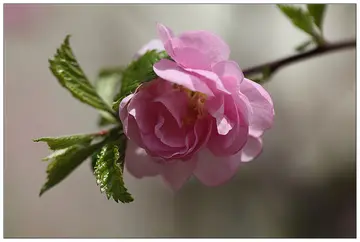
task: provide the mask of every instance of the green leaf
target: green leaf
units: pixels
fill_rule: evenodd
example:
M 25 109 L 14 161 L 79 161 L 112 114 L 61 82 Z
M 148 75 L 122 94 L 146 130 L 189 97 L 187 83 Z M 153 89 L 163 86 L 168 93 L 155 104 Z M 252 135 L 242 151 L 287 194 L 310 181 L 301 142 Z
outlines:
M 91 168 L 94 174 L 95 170 L 96 162 L 97 162 L 99 154 L 100 154 L 101 150 L 94 152 L 91 157 Z
M 170 58 L 165 51 L 158 52 L 157 50 L 151 50 L 132 62 L 123 72 L 123 77 L 121 83 L 121 90 L 119 94 L 115 97 L 113 105 L 113 109 L 117 112 L 119 107 L 119 105 L 122 99 L 136 90 L 142 83 L 150 81 L 156 78 L 157 76 L 153 70 L 153 65 L 161 59 Z
M 61 85 L 70 91 L 73 96 L 82 102 L 86 103 L 95 108 L 109 112 L 113 113 L 112 109 L 105 102 L 97 93 L 94 88 L 88 80 L 77 61 L 71 49 L 69 41 L 70 35 L 68 35 L 65 39 L 64 43 L 60 47 L 52 60 L 49 60 L 50 65 L 50 69 Z
M 292 5 L 282 4 L 278 4 L 278 8 L 290 19 L 295 26 L 307 33 L 311 36 L 316 36 L 317 34 L 315 29 L 314 28 L 314 22 L 312 16 L 306 11 L 299 7 L 297 7 Z
M 127 190 L 124 184 L 123 177 L 123 171 L 125 152 L 125 147 L 124 142 L 120 142 L 119 146 L 114 144 L 106 144 L 102 149 L 98 156 L 96 161 L 94 174 L 96 175 L 97 183 L 100 187 L 101 192 L 105 192 L 108 199 L 113 198 L 117 202 L 128 203 L 133 201 L 133 197 L 131 195 Z
M 66 151 L 59 155 L 55 156 L 52 162 L 48 165 L 47 170 L 47 180 L 41 189 L 40 196 L 45 192 L 60 182 L 64 179 L 76 168 L 86 159 L 91 155 L 97 150 L 101 148 L 103 144 L 102 142 L 92 145 L 75 145 L 70 147 L 66 149 Z
M 106 69 L 101 71 L 96 81 L 95 86 L 96 90 L 98 93 L 109 106 L 111 106 L 115 95 L 118 90 L 120 90 L 120 83 L 122 75 L 123 70 L 120 68 L 115 68 L 111 69 Z M 118 121 L 114 116 L 108 113 L 109 112 L 100 111 L 100 115 L 101 115 L 100 119 L 98 123 L 99 127 L 104 126 L 111 124 L 116 124 Z
M 114 73 L 111 73 L 110 70 L 104 70 L 99 73 L 98 79 L 96 81 L 95 86 L 96 90 L 100 97 L 102 97 L 105 102 L 110 105 L 112 104 L 113 99 L 117 89 L 118 91 L 120 87 L 120 83 L 122 74 L 115 70 L 114 69 Z
M 65 153 L 68 149 L 69 148 L 63 148 L 65 149 L 60 149 L 55 151 L 48 156 L 42 159 L 42 161 L 48 161 L 55 158 L 56 157 L 61 155 Z
M 34 139 L 34 142 L 46 142 L 51 150 L 57 150 L 67 148 L 74 145 L 78 144 L 80 145 L 81 144 L 85 145 L 86 144 L 90 144 L 90 143 L 95 136 L 91 134 L 92 135 L 75 135 L 71 136 L 51 137 L 43 137 L 38 139 Z
M 304 42 L 303 43 L 296 47 L 296 51 L 301 52 L 306 51 L 308 48 L 309 47 L 314 43 L 313 40 L 308 40 Z
M 307 8 L 309 12 L 313 17 L 316 25 L 321 31 L 322 29 L 324 15 L 326 8 L 326 4 L 307 4 Z

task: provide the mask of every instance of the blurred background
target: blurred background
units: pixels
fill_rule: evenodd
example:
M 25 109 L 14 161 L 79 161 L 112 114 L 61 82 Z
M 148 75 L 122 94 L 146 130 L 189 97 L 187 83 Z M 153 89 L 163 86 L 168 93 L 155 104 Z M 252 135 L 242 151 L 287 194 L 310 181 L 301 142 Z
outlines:
M 293 54 L 295 47 L 308 37 L 295 28 L 274 5 L 158 5 L 14 5 L 4 4 L 5 73 L 4 84 L 4 237 L 355 237 L 356 229 L 355 86 L 356 79 L 355 49 L 334 52 L 291 65 L 277 72 L 265 86 L 273 98 L 276 113 L 274 127 L 264 135 L 264 153 L 254 161 L 242 165 L 236 177 L 223 186 L 212 188 L 205 187 L 195 180 L 190 182 L 176 194 L 167 188 L 160 178 L 135 179 L 126 173 L 125 181 L 136 202 L 125 205 L 109 201 L 100 192 L 90 168 L 90 161 L 85 162 L 61 183 L 39 198 L 39 190 L 46 178 L 46 163 L 40 159 L 50 153 L 45 144 L 34 144 L 31 139 L 43 136 L 55 136 L 96 131 L 97 111 L 77 101 L 59 85 L 48 69 L 48 61 L 68 33 L 72 35 L 71 43 L 79 62 L 90 79 L 94 80 L 100 68 L 127 64 L 138 49 L 156 36 L 155 23 L 160 22 L 170 27 L 177 33 L 187 30 L 205 29 L 218 34 L 230 45 L 232 59 L 236 60 L 243 69 Z M 328 5 L 324 26 L 324 35 L 330 41 L 356 38 L 356 6 L 348 4 Z

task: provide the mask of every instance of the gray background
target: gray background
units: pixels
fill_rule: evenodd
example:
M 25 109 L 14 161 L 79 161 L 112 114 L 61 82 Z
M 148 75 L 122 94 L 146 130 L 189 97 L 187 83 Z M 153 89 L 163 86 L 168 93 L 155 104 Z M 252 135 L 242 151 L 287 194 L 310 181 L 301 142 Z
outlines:
M 177 33 L 187 30 L 205 29 L 219 34 L 231 47 L 231 58 L 237 61 L 243 69 L 292 54 L 295 46 L 307 39 L 306 35 L 294 28 L 274 5 L 31 5 L 28 10 L 5 23 L 5 66 L 4 93 L 5 99 L 4 120 L 5 124 L 4 175 L 4 237 L 116 237 L 211 236 L 262 237 L 355 236 L 355 49 L 331 53 L 289 66 L 279 71 L 265 87 L 273 97 L 276 114 L 274 128 L 265 134 L 263 154 L 257 159 L 240 167 L 238 175 L 226 185 L 215 188 L 208 188 L 195 181 L 189 183 L 176 195 L 164 185 L 159 177 L 137 180 L 126 173 L 126 183 L 136 202 L 126 205 L 107 200 L 97 187 L 88 162 L 82 165 L 63 182 L 39 199 L 38 192 L 45 179 L 46 163 L 39 160 L 48 154 L 46 145 L 31 143 L 33 138 L 44 136 L 53 136 L 96 131 L 97 111 L 77 101 L 65 90 L 61 88 L 48 69 L 48 61 L 67 34 L 72 34 L 71 43 L 78 59 L 89 78 L 93 80 L 101 67 L 127 64 L 138 49 L 156 35 L 155 22 L 160 22 L 170 27 Z M 323 31 L 329 42 L 356 37 L 356 9 L 355 5 L 332 5 L 328 8 Z

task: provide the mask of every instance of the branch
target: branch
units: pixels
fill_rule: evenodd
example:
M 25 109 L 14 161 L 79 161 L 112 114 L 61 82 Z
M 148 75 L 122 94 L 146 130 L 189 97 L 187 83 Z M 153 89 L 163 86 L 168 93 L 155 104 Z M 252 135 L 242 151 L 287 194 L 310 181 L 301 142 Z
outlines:
M 286 66 L 295 62 L 326 53 L 342 49 L 351 48 L 356 47 L 356 40 L 346 40 L 348 41 L 343 41 L 335 43 L 330 43 L 317 47 L 317 48 L 307 52 L 295 55 L 275 61 L 267 63 L 257 66 L 246 69 L 243 72 L 245 76 L 247 76 L 253 74 L 261 73 L 263 72 L 265 68 L 267 68 L 269 73 L 272 74 L 282 67 Z

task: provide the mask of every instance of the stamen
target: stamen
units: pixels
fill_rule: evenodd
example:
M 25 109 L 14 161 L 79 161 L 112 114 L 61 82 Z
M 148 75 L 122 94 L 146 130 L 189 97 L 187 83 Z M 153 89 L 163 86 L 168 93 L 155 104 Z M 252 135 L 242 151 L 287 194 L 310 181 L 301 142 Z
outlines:
M 187 114 L 183 119 L 183 123 L 184 125 L 188 125 L 192 124 L 198 119 L 200 119 L 204 117 L 206 113 L 204 106 L 206 101 L 207 97 L 204 93 L 196 92 L 177 84 L 173 84 L 172 87 L 177 91 L 185 92 L 187 94 L 188 98 L 188 110 Z

